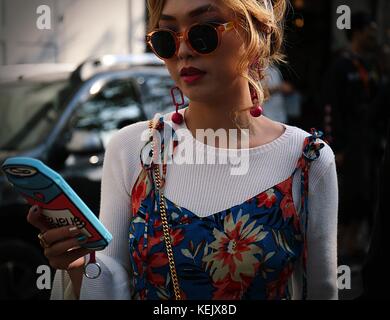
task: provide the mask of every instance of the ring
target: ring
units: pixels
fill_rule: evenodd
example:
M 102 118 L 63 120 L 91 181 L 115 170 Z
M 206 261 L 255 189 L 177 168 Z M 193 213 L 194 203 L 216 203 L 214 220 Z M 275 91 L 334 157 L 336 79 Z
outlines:
M 49 243 L 48 245 L 44 238 L 44 234 L 43 233 L 39 233 L 38 236 L 39 242 L 40 240 L 40 244 L 43 248 L 47 248 L 49 247 Z
M 84 267 L 84 274 L 87 278 L 91 279 L 95 279 L 99 277 L 101 273 L 101 266 L 99 265 L 100 264 L 95 262 L 93 263 L 87 263 Z M 93 266 L 94 268 L 94 269 L 92 268 Z

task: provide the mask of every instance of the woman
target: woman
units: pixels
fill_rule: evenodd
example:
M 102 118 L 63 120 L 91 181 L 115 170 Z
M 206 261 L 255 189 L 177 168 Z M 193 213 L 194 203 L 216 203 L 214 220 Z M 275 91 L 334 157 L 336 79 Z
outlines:
M 45 252 L 52 266 L 57 269 L 52 295 L 53 299 L 176 299 L 337 299 L 336 231 L 337 227 L 337 179 L 333 152 L 314 131 L 310 134 L 298 128 L 275 122 L 263 116 L 260 105 L 266 97 L 259 81 L 270 62 L 282 61 L 281 48 L 286 0 L 269 1 L 243 0 L 227 1 L 205 0 L 149 0 L 150 30 L 147 39 L 156 54 L 163 59 L 179 89 L 171 93 L 184 93 L 190 100 L 189 107 L 179 110 L 175 99 L 176 111 L 155 118 L 155 123 L 141 122 L 122 129 L 111 139 L 106 151 L 103 171 L 100 219 L 115 237 L 112 243 L 95 257 L 103 269 L 100 277 L 94 280 L 83 277 L 84 256 L 90 252 L 79 248 L 78 231 L 66 227 L 47 231 L 39 213 L 29 213 L 28 220 L 39 228 L 46 247 Z M 238 160 L 248 165 L 232 175 L 232 167 L 225 163 L 204 164 L 171 162 L 163 166 L 161 184 L 158 190 L 156 170 L 151 173 L 150 156 L 157 157 L 168 144 L 164 135 L 164 143 L 156 137 L 152 143 L 145 134 L 170 127 L 186 142 L 173 143 L 176 159 L 180 154 L 175 147 L 195 147 L 197 159 L 212 157 L 217 152 L 222 158 L 235 149 L 242 152 Z M 209 145 L 197 140 L 199 130 L 229 130 L 238 128 L 238 148 L 223 148 L 223 143 Z M 170 238 L 165 239 L 160 214 L 166 208 Z M 169 242 L 173 251 L 173 258 L 165 252 Z M 176 32 L 184 32 L 185 38 L 176 37 Z M 237 141 L 229 136 L 229 143 Z

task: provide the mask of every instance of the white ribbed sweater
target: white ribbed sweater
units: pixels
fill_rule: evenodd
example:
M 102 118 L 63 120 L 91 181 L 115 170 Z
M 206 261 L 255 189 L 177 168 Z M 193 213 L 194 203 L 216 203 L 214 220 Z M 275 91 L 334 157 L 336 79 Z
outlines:
M 302 153 L 303 141 L 310 133 L 296 127 L 283 124 L 286 130 L 278 139 L 261 146 L 248 149 L 248 172 L 244 175 L 232 175 L 230 164 L 169 164 L 167 168 L 167 178 L 165 188 L 166 198 L 200 216 L 206 216 L 226 209 L 243 202 L 252 197 L 285 180 L 291 176 Z M 101 192 L 100 220 L 113 235 L 113 242 L 104 250 L 97 253 L 97 259 L 103 270 L 102 275 L 97 279 L 91 280 L 84 277 L 79 299 L 130 299 L 130 269 L 128 239 L 129 222 L 131 215 L 131 191 L 141 169 L 140 152 L 144 142 L 140 136 L 147 130 L 148 122 L 144 121 L 126 127 L 117 132 L 109 142 L 105 154 Z M 308 231 L 308 257 L 307 274 L 309 299 L 338 299 L 337 280 L 337 231 L 338 187 L 334 153 L 326 143 L 318 159 L 313 162 L 309 174 L 309 193 L 308 208 L 309 212 Z M 71 299 L 73 293 L 67 272 L 57 271 L 53 284 L 52 299 Z M 190 141 L 196 146 L 196 153 L 202 155 L 221 150 L 204 144 L 194 138 L 183 122 L 180 132 L 185 132 Z M 301 268 L 298 262 L 289 285 L 294 299 L 299 299 L 301 295 Z M 298 170 L 293 180 L 293 198 L 297 209 L 299 211 L 300 179 Z M 164 115 L 165 121 L 170 121 L 171 113 Z

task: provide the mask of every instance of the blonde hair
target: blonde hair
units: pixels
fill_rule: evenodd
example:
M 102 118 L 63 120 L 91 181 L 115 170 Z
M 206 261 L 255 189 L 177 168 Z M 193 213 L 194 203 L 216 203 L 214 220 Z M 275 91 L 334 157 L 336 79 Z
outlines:
M 246 49 L 238 64 L 238 68 L 237 72 L 242 76 L 247 79 L 250 85 L 257 94 L 259 104 L 262 105 L 269 97 L 269 92 L 266 86 L 261 82 L 265 77 L 265 72 L 271 65 L 281 63 L 286 63 L 285 56 L 282 52 L 283 39 L 284 35 L 284 19 L 288 3 L 288 0 L 223 0 L 222 4 L 232 10 L 239 25 L 245 32 L 244 44 Z M 147 0 L 147 5 L 149 13 L 149 32 L 157 27 L 165 2 L 164 0 Z M 248 111 L 252 106 L 238 111 Z

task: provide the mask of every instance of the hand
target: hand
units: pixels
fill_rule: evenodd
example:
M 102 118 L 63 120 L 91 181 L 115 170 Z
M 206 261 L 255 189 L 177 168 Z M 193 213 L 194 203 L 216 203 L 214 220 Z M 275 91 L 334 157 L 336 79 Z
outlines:
M 42 214 L 42 209 L 38 206 L 34 206 L 30 208 L 27 218 L 28 222 L 40 230 L 40 234 L 41 244 L 44 249 L 44 254 L 47 258 L 51 266 L 56 269 L 66 270 L 70 271 L 84 266 L 85 260 L 84 256 L 92 252 L 92 250 L 81 248 L 80 245 L 88 241 L 87 239 L 77 227 L 73 226 L 68 226 L 57 228 L 49 228 L 44 216 Z

